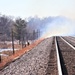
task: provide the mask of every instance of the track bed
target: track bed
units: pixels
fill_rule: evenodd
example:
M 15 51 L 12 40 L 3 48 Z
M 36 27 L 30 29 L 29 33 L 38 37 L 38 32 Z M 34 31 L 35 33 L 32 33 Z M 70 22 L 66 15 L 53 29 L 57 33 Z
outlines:
M 63 75 L 75 75 L 75 50 L 74 50 L 67 44 L 62 40 L 60 40 L 62 39 L 58 37 L 57 39 L 58 43 L 60 56 L 61 62 L 62 67 Z

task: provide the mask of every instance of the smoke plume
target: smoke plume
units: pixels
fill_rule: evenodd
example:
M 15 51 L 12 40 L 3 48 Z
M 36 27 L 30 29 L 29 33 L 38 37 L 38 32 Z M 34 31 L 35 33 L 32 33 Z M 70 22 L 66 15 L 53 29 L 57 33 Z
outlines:
M 32 24 L 34 28 L 32 29 L 40 29 L 40 34 L 41 36 L 39 37 L 44 37 L 57 36 L 71 36 L 75 35 L 75 22 L 71 21 L 71 20 L 64 17 L 50 17 L 42 19 L 38 18 L 35 19 L 34 17 L 34 20 L 30 21 L 32 20 L 29 21 L 33 23 Z M 31 24 L 32 23 L 30 23 L 30 24 Z

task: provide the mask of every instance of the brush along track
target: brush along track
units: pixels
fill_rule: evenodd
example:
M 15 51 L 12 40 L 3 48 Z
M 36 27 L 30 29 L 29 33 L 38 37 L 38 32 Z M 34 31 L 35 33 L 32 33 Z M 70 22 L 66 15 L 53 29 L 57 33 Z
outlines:
M 62 70 L 63 75 L 75 75 L 75 50 L 72 48 L 67 44 L 59 37 L 57 37 L 58 48 L 59 50 L 60 59 Z

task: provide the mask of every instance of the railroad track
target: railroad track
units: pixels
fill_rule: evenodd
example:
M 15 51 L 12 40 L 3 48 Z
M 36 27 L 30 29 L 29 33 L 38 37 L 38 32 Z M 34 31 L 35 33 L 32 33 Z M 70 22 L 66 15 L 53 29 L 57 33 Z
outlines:
M 56 58 L 57 55 L 55 45 L 55 38 L 54 36 L 51 49 L 49 57 L 48 66 L 48 67 L 46 71 L 47 72 L 46 75 L 58 75 L 57 60 L 57 56 Z
M 12 75 L 10 74 L 15 75 L 19 75 L 19 74 L 23 75 L 27 74 L 25 75 L 75 75 L 75 48 L 73 44 L 71 44 L 69 40 L 71 39 L 66 40 L 68 39 L 66 39 L 61 37 L 52 37 L 54 38 L 44 40 L 42 43 L 26 54 L 24 55 L 19 59 L 7 66 L 5 69 L 1 70 L 1 71 L 0 75 Z M 53 39 L 53 43 L 52 41 Z
M 58 75 L 75 75 L 75 48 L 73 47 L 72 46 L 72 45 L 68 43 L 69 42 L 65 40 L 61 37 L 56 37 L 55 40 L 56 49 L 57 57 L 57 65 L 58 71 Z
M 64 39 L 70 43 L 71 45 L 75 47 L 75 37 L 63 37 L 63 39 Z

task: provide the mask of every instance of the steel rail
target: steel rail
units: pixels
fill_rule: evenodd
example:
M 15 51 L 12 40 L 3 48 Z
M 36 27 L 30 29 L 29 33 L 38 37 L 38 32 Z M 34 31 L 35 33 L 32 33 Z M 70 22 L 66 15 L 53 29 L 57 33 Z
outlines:
M 56 37 L 55 38 L 55 43 L 56 49 L 57 59 L 57 63 L 58 71 L 58 75 L 63 75 L 61 66 L 59 53 L 58 48 Z
M 72 45 L 67 41 L 61 37 L 60 36 L 61 39 L 73 49 L 75 50 L 75 47 Z

